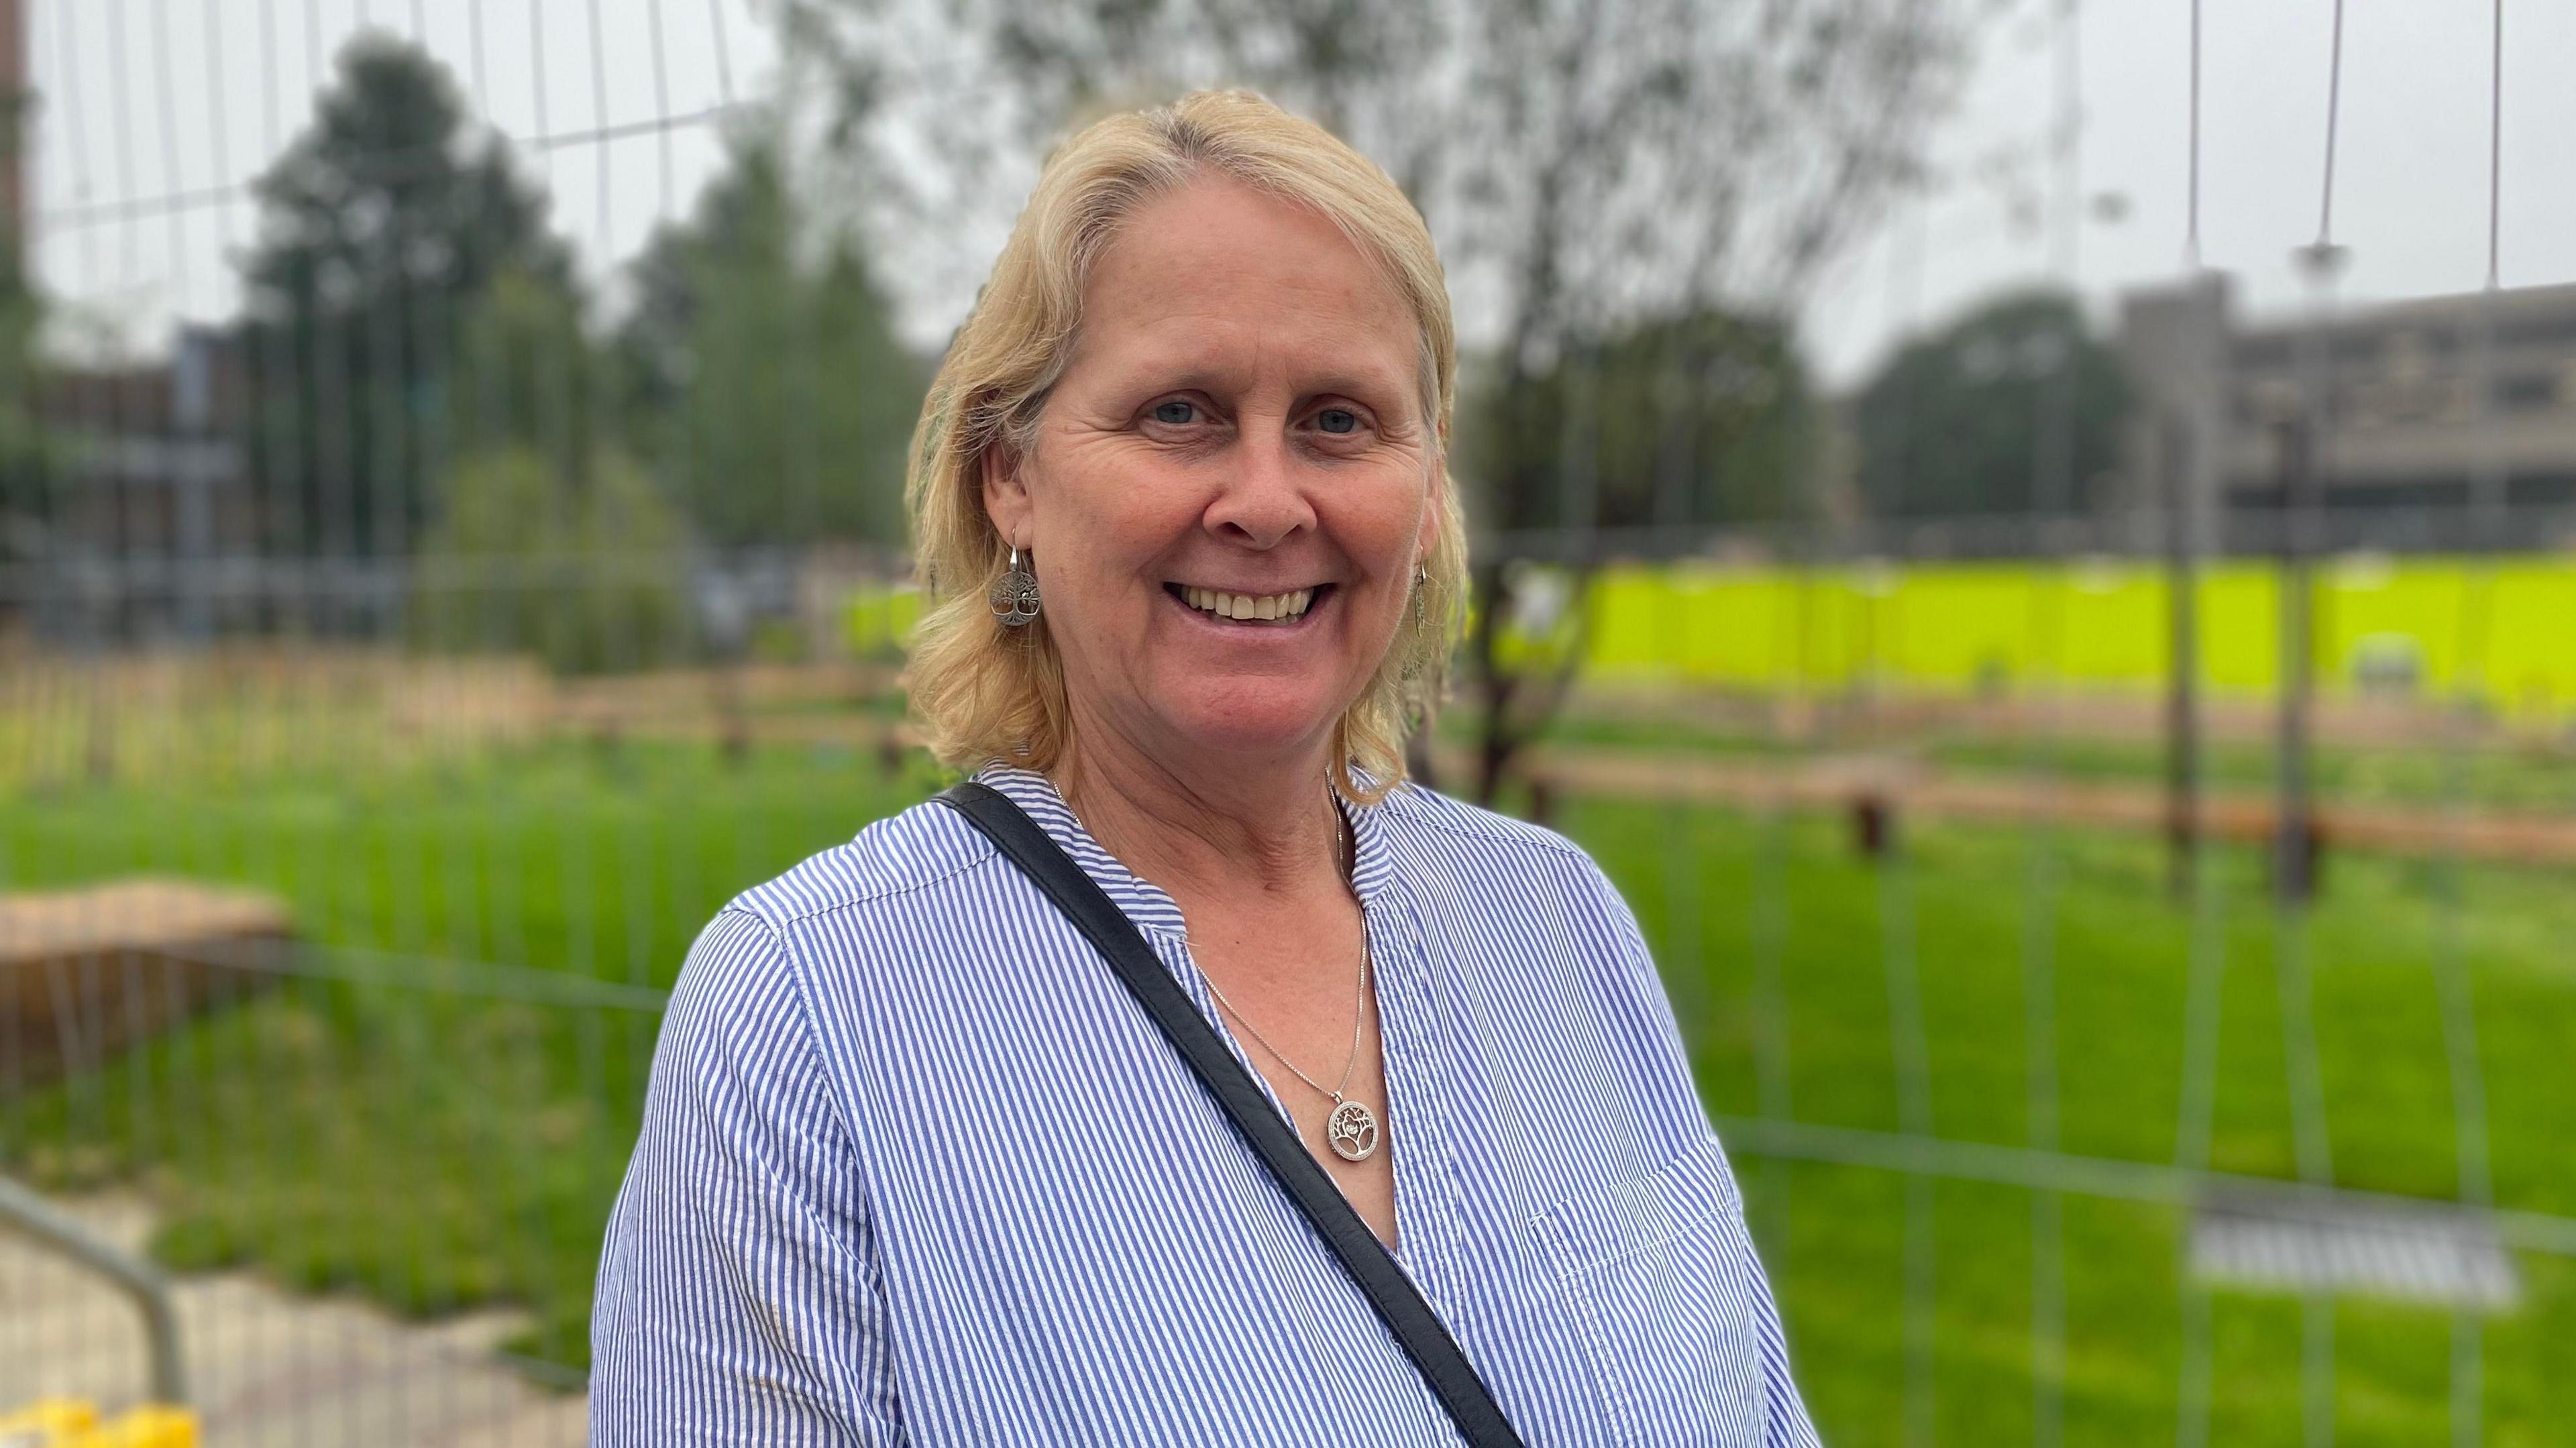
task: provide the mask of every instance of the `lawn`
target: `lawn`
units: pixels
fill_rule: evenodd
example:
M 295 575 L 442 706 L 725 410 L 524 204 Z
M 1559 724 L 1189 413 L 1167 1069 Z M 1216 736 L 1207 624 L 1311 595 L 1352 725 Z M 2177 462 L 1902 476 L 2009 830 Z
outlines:
M 1704 1100 L 1723 1116 L 1761 1113 L 1762 979 L 1776 979 L 1788 1023 L 1770 1104 L 1808 1122 L 1892 1132 L 1902 1119 L 1884 958 L 1891 912 L 1909 929 L 1922 986 L 1932 1128 L 1946 1138 L 2021 1145 L 2029 1129 L 2023 964 L 2028 941 L 2053 938 L 2061 1142 L 2073 1154 L 2170 1162 L 2180 1116 L 2190 913 L 2164 904 L 2161 858 L 2151 841 L 1963 827 L 1919 830 L 1896 882 L 1850 854 L 1840 824 L 1585 800 L 1563 822 L 1621 883 L 1655 945 L 1696 1051 Z M 2307 929 L 2333 1170 L 2343 1185 L 2438 1197 L 2455 1191 L 2454 1121 L 2433 970 L 2442 920 L 2437 866 L 2345 855 Z M 1883 1172 L 1738 1159 L 1786 1309 L 1798 1364 L 1829 1442 L 1902 1442 L 1903 1181 Z M 2463 873 L 2459 944 L 2474 987 L 2498 1204 L 2576 1214 L 2576 1155 L 2568 1149 L 2576 997 L 2576 900 L 2560 876 L 2487 868 Z M 2129 1203 L 2066 1201 L 2067 1434 L 2080 1442 L 2171 1441 L 2182 1347 L 2175 1213 Z M 2030 1437 L 2031 1194 L 2017 1189 L 1945 1181 L 1935 1189 L 1938 1435 L 1945 1441 L 2024 1441 Z M 2296 1176 L 2273 925 L 2251 857 L 2232 853 L 2221 893 L 2226 961 L 2211 1156 L 2221 1171 Z M 2416 1443 L 2446 1436 L 2450 1319 L 2436 1311 L 2347 1302 L 2335 1314 L 2337 1442 Z M 2488 1442 L 2554 1442 L 2576 1407 L 2566 1345 L 2576 1341 L 2576 1262 L 2526 1257 L 2524 1306 L 2486 1325 Z M 2294 1441 L 2298 1435 L 2299 1304 L 2231 1292 L 2216 1298 L 2214 1442 Z M 1764 881 L 1783 885 L 1768 914 L 1753 907 Z
M 691 746 L 561 746 L 358 776 L 321 755 L 306 774 L 223 786 L 72 787 L 0 804 L 0 882 L 26 889 L 148 872 L 256 884 L 288 899 L 305 939 L 345 948 L 329 976 L 294 976 L 67 1087 L 0 1099 L 0 1153 L 42 1185 L 69 1190 L 139 1174 L 166 1208 L 158 1251 L 182 1268 L 256 1262 L 300 1287 L 356 1290 L 422 1315 L 504 1299 L 527 1306 L 535 1320 L 516 1348 L 542 1361 L 582 1364 L 598 1234 L 630 1146 L 657 1017 L 648 993 L 668 986 L 697 930 L 731 895 L 925 794 L 935 779 L 925 761 L 889 780 L 868 751 L 760 749 L 737 768 Z M 13 1079 L 25 1025 L 0 1019 L 0 1084 Z
M 578 1366 L 599 1222 L 623 1165 L 654 1016 L 620 991 L 667 984 L 695 930 L 725 897 L 930 789 L 926 768 L 886 778 L 868 754 L 763 747 L 736 768 L 693 746 L 536 748 L 355 779 L 321 751 L 295 780 L 66 788 L 0 802 L 0 877 L 19 888 L 151 870 L 263 883 L 290 898 L 309 938 L 388 954 L 349 956 L 369 981 L 302 979 L 253 996 L 74 1086 L 22 1096 L 0 1114 L 11 1166 L 54 1186 L 139 1175 L 167 1206 L 159 1251 L 182 1267 L 247 1261 L 303 1286 L 353 1288 L 422 1314 L 498 1299 L 531 1309 L 523 1352 Z M 2189 916 L 2163 903 L 2161 858 L 2147 839 L 1942 826 L 1912 833 L 1899 877 L 1852 857 L 1838 822 L 1577 798 L 1559 819 L 1620 881 L 1659 951 L 1713 1111 L 1890 1131 L 1901 1121 L 1883 952 L 1893 905 L 1913 942 L 1926 1018 L 1930 1120 L 1944 1137 L 2020 1145 L 2026 1130 L 2025 942 L 2052 941 L 2063 1145 L 2069 1152 L 2161 1162 L 2175 1155 Z M 2341 855 L 2310 929 L 2325 1106 L 2338 1181 L 2445 1197 L 2455 1189 L 2451 1107 L 2434 983 L 2441 882 L 2431 865 Z M 1832 1443 L 1902 1442 L 1904 1180 L 1875 1170 L 1765 1161 L 1737 1158 L 1784 1304 L 1801 1380 Z M 2576 893 L 2538 873 L 2484 867 L 2464 874 L 2458 936 L 2474 985 L 2500 1203 L 2576 1215 L 2576 1159 L 2563 1140 L 2576 1082 Z M 2067 1437 L 2092 1442 L 2171 1441 L 2182 1337 L 2174 1213 L 2133 1203 L 2066 1200 Z M 2031 1194 L 1945 1181 L 1935 1187 L 1935 1426 L 1945 1442 L 2019 1441 L 2030 1436 Z M 2212 1156 L 2222 1170 L 2295 1174 L 2271 925 L 2250 860 L 2230 855 L 2221 891 L 2227 964 Z M 2417 1443 L 2444 1434 L 2450 1320 L 2437 1312 L 2347 1302 L 2335 1312 L 2337 1441 Z M 2575 1416 L 2576 1264 L 2526 1257 L 2524 1305 L 2486 1324 L 2488 1442 L 2539 1444 Z M 2231 1292 L 2214 1303 L 2215 1442 L 2290 1441 L 2298 1435 L 2299 1305 Z M 1761 980 L 1777 980 L 1784 1031 L 1763 1031 Z

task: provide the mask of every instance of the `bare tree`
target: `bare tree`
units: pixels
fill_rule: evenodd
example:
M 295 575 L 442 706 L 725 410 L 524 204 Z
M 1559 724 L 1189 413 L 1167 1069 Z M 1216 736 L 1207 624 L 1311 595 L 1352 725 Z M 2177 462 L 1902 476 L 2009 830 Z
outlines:
M 832 99 L 817 134 L 863 170 L 888 236 L 937 235 L 956 266 L 975 268 L 984 254 L 955 244 L 961 226 L 1005 229 L 1046 141 L 1091 112 L 1207 84 L 1249 85 L 1327 124 L 1384 164 L 1424 211 L 1447 261 L 1463 341 L 1480 355 L 1483 395 L 1510 400 L 1553 384 L 1569 399 L 1551 467 L 1510 466 L 1463 478 L 1478 539 L 1470 676 L 1482 733 L 1475 790 L 1490 800 L 1563 697 L 1581 656 L 1583 586 L 1597 560 L 1592 388 L 1557 380 L 1567 364 L 1672 319 L 1735 313 L 1779 327 L 1836 252 L 1921 172 L 1926 122 L 1950 102 L 1982 0 L 857 0 L 780 0 L 788 51 Z M 1549 647 L 1501 648 L 1536 554 L 1572 568 L 1573 623 Z M 1666 435 L 1692 439 L 1705 430 L 1668 415 Z M 1707 465 L 1684 452 L 1666 460 L 1668 471 Z M 1689 399 L 1685 385 L 1657 387 L 1657 396 Z

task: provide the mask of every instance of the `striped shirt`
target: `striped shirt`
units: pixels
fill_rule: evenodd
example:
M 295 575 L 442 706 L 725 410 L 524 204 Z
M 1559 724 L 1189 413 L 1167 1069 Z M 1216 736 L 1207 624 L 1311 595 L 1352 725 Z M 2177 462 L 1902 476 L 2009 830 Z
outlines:
M 608 1228 L 593 1317 L 592 1440 L 596 1445 L 1455 1445 L 1461 1440 L 1408 1358 L 1304 1218 L 1097 953 L 986 839 L 948 808 L 923 803 L 731 902 L 694 943 L 664 1020 L 641 1134 Z M 1531 1448 L 1629 1444 L 1814 1444 L 1733 1177 L 1696 1095 L 1671 1009 L 1629 909 L 1587 854 L 1558 835 L 1408 785 L 1352 814 L 1355 884 L 1376 969 L 1400 1262 Z M 1028 811 L 1132 920 L 1274 1106 L 1282 1103 L 1216 1012 L 1174 901 L 1093 842 L 1043 775 L 995 766 L 978 775 Z

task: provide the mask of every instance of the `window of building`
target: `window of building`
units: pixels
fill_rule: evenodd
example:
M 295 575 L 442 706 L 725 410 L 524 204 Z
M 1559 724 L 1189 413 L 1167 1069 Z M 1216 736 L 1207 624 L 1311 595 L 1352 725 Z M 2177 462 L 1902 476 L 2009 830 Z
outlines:
M 2498 408 L 2505 411 L 2531 411 L 2548 409 L 2556 405 L 2559 397 L 2559 383 L 2556 377 L 2547 373 L 2516 373 L 2498 378 L 2495 387 L 2495 401 Z

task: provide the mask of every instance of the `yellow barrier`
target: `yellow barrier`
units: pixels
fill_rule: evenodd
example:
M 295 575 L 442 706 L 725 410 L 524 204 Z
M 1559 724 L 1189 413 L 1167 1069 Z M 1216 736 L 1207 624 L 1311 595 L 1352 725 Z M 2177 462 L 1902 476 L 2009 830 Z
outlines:
M 96 1429 L 64 1439 L 58 1448 L 197 1448 L 199 1437 L 195 1415 L 187 1410 L 150 1406 L 133 1409 Z
M 69 1435 L 93 1429 L 98 1422 L 95 1407 L 86 1401 L 62 1400 L 41 1400 L 16 1412 L 0 1417 L 0 1448 L 51 1448 Z
M 138 1407 L 102 1424 L 94 1404 L 76 1400 L 43 1400 L 0 1419 L 0 1448 L 197 1448 L 199 1437 L 196 1416 L 188 1410 L 157 1406 Z
M 2166 581 L 2152 560 L 2078 559 L 2046 564 L 1889 564 L 1830 567 L 1613 566 L 1596 574 L 1589 672 L 1594 679 L 1765 688 L 1834 687 L 1874 673 L 1894 684 L 1935 691 L 2010 690 L 2037 680 L 2072 687 L 2155 688 L 2169 668 Z M 2396 654 L 2427 698 L 2471 685 L 2504 715 L 2543 720 L 2576 713 L 2576 557 L 2525 555 L 2480 559 L 2349 555 L 2318 560 L 2313 658 L 2323 693 L 2352 693 L 2369 662 Z M 2278 685 L 2277 573 L 2262 560 L 2215 560 L 2200 575 L 2202 674 L 2215 692 L 2261 694 Z

